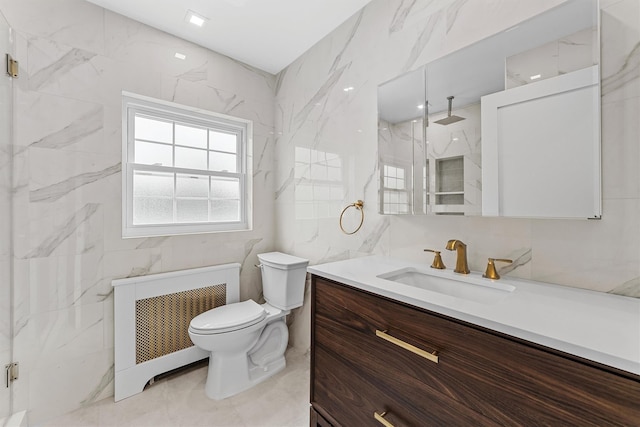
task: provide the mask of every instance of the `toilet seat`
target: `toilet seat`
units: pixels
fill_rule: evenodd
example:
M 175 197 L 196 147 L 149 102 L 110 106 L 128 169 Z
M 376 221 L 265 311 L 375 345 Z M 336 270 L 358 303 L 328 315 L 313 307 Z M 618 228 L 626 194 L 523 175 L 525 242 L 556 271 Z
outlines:
M 263 307 L 252 300 L 229 304 L 209 310 L 193 318 L 190 323 L 189 330 L 198 334 L 219 334 L 234 331 L 252 326 L 265 320 L 267 316 L 267 312 Z

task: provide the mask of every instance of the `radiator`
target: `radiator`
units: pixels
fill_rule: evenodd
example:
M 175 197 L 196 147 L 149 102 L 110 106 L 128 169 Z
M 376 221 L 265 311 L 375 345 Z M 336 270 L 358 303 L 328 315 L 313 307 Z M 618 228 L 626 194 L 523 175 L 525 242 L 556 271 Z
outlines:
M 140 393 L 149 380 L 157 375 L 208 357 L 208 352 L 193 346 L 188 335 L 188 327 L 192 318 L 201 313 L 217 306 L 239 301 L 239 274 L 240 264 L 228 264 L 217 266 L 201 268 L 122 279 L 113 280 L 114 300 L 115 401 Z

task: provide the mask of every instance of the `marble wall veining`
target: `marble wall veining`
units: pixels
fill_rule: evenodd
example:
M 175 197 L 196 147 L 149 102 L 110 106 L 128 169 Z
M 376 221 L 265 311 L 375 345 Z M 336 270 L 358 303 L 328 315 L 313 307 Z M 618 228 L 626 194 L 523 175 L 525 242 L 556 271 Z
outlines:
M 601 17 L 603 219 L 598 221 L 576 220 L 548 220 L 439 216 L 386 216 L 378 214 L 377 114 L 376 89 L 379 84 L 515 24 L 562 1 L 375 0 L 322 40 L 279 74 L 276 92 L 276 192 L 277 247 L 318 263 L 374 254 L 382 254 L 427 264 L 431 261 L 423 252 L 424 248 L 443 248 L 448 239 L 459 238 L 468 244 L 470 268 L 483 271 L 488 257 L 512 258 L 516 262 L 500 270 L 500 274 L 637 297 L 640 293 L 640 143 L 639 115 L 640 111 L 640 4 L 637 0 L 604 0 L 600 1 Z M 298 220 L 293 213 L 301 183 L 293 179 L 294 152 L 301 147 L 337 154 L 348 168 L 342 175 L 343 207 L 359 198 L 365 201 L 366 222 L 356 235 L 346 236 L 338 228 L 338 210 L 332 216 Z M 292 327 L 294 344 L 302 346 L 309 345 L 307 306 Z M 443 251 L 444 263 L 455 264 L 455 253 Z
M 241 262 L 241 298 L 260 298 L 260 279 L 253 265 L 259 252 L 278 249 L 318 263 L 378 253 L 428 263 L 422 248 L 443 248 L 447 239 L 458 238 L 468 243 L 470 268 L 483 270 L 487 257 L 510 257 L 516 261 L 500 273 L 559 284 L 640 297 L 640 120 L 640 2 L 633 0 L 601 0 L 602 41 L 603 217 L 601 221 L 539 220 L 441 216 L 391 216 L 378 214 L 377 85 L 510 26 L 557 4 L 563 0 L 374 0 L 309 50 L 276 77 L 108 11 L 82 0 L 0 0 L 0 9 L 15 31 L 15 52 L 20 64 L 20 78 L 15 81 L 15 135 L 10 149 L 0 148 L 0 171 L 5 174 L 8 155 L 12 160 L 14 358 L 21 363 L 21 379 L 14 384 L 14 411 L 28 409 L 31 423 L 38 423 L 113 394 L 113 305 L 111 279 L 231 262 Z M 135 239 L 121 239 L 121 90 L 254 120 L 253 231 Z M 341 208 L 361 198 L 365 203 L 365 224 L 357 234 L 345 236 L 337 226 Z M 308 289 L 306 303 L 290 317 L 291 345 L 304 349 L 310 347 Z M 452 266 L 455 254 L 443 251 L 444 262 Z M 176 51 L 186 55 L 185 61 L 174 58 Z
M 13 151 L 14 195 L 14 358 L 20 362 L 20 380 L 14 383 L 14 411 L 28 409 L 30 422 L 36 424 L 113 394 L 113 314 L 112 279 L 232 262 L 242 262 L 241 298 L 260 298 L 261 290 L 256 253 L 274 250 L 273 164 L 274 130 L 274 76 L 144 25 L 81 0 L 0 0 L 0 7 L 16 34 L 16 55 L 20 63 L 20 76 L 15 82 L 15 134 Z M 121 239 L 121 90 L 253 120 L 253 213 L 253 231 L 131 239 Z M 184 61 L 174 57 L 176 51 L 187 56 Z M 5 166 L 5 149 L 1 149 L 1 166 Z

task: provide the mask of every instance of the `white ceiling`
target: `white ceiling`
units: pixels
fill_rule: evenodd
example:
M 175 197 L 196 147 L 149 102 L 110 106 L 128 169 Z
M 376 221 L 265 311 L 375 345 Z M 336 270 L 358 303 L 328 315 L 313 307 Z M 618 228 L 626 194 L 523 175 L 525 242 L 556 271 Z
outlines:
M 278 73 L 364 6 L 371 0 L 161 0 L 87 0 L 92 3 L 228 56 L 273 74 Z M 186 21 L 188 9 L 208 19 L 201 28 Z

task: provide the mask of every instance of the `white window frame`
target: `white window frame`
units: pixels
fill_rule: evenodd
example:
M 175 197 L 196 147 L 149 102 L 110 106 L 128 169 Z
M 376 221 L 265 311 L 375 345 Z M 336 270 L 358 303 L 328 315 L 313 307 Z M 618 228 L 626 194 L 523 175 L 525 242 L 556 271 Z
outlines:
M 252 121 L 208 111 L 171 102 L 159 100 L 123 91 L 122 97 L 122 238 L 146 237 L 251 230 L 252 224 Z M 137 225 L 133 224 L 133 172 L 141 170 L 153 172 L 190 173 L 202 175 L 239 178 L 240 186 L 240 221 L 149 224 Z M 134 164 L 134 128 L 133 121 L 136 113 L 158 118 L 198 126 L 235 132 L 241 137 L 238 149 L 238 172 L 234 173 L 151 165 Z

